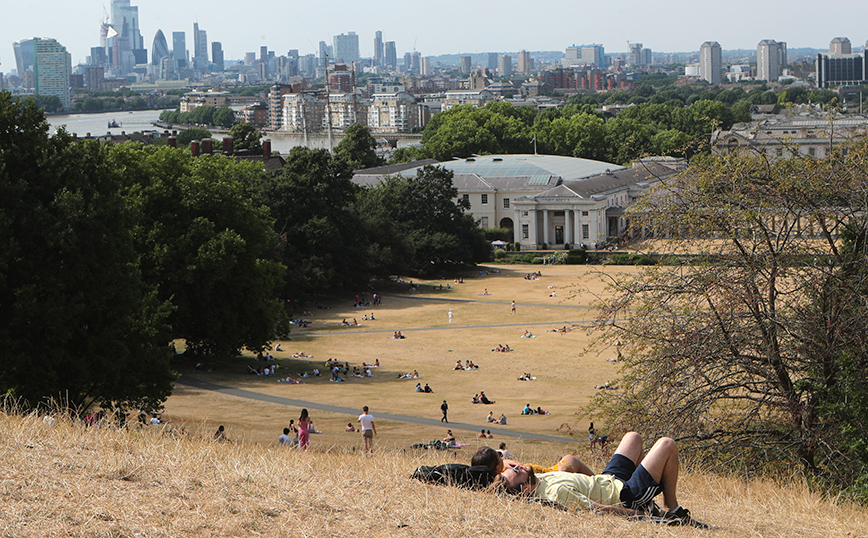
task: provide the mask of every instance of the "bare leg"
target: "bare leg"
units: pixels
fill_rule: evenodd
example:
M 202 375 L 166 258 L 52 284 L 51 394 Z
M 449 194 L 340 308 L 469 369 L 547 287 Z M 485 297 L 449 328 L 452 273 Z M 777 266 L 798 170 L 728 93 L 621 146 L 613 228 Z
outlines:
M 573 455 L 569 454 L 564 456 L 558 464 L 558 469 L 559 471 L 583 474 L 590 476 L 594 475 L 593 471 L 583 462 Z
M 665 510 L 673 510 L 679 506 L 677 498 L 677 486 L 679 467 L 678 447 L 672 438 L 660 438 L 649 451 L 642 463 L 647 472 L 663 487 L 663 502 Z
M 642 439 L 640 434 L 636 432 L 628 432 L 622 438 L 616 450 L 616 454 L 620 454 L 630 459 L 638 466 L 643 460 L 642 443 Z

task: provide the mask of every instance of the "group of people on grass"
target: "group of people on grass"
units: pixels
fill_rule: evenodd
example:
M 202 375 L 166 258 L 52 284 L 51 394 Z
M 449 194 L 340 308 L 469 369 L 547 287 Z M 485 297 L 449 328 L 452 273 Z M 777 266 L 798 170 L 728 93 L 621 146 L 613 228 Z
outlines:
M 290 420 L 288 427 L 284 428 L 282 434 L 278 438 L 278 445 L 286 447 L 296 447 L 303 452 L 310 448 L 310 434 L 322 432 L 315 429 L 307 408 L 303 408 L 297 421 Z M 373 437 L 376 433 L 376 428 L 373 417 L 369 412 L 368 406 L 363 406 L 363 412 L 356 421 L 360 424 L 358 431 L 351 422 L 347 424 L 346 431 L 351 432 L 361 431 L 363 437 L 365 454 L 373 454 Z M 224 426 L 221 425 L 215 435 L 216 440 L 227 440 L 225 433 Z
M 535 409 L 531 407 L 528 402 L 521 412 L 522 415 L 549 415 L 550 413 L 544 410 L 539 406 Z
M 460 358 L 452 370 L 475 370 L 480 367 L 469 360 L 466 360 L 463 366 Z
M 499 418 L 495 418 L 493 412 L 490 412 L 486 418 L 486 422 L 501 425 L 507 425 L 507 420 L 504 414 L 501 414 Z
M 476 404 L 486 404 L 486 405 L 495 403 L 495 401 L 491 400 L 485 395 L 484 391 L 479 391 L 481 392 L 477 394 L 471 399 L 471 403 Z

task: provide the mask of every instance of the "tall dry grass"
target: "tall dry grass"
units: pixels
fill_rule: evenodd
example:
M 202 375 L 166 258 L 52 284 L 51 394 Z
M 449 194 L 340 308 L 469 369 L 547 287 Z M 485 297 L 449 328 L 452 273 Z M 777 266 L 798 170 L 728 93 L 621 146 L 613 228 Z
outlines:
M 669 537 L 705 534 L 717 536 L 868 536 L 868 510 L 821 501 L 804 489 L 684 472 L 680 485 L 682 503 L 697 517 L 713 526 L 711 530 L 667 527 L 610 516 L 562 512 L 485 493 L 423 484 L 407 477 L 416 466 L 454 460 L 455 453 L 379 450 L 372 459 L 341 449 L 304 453 L 288 449 L 216 442 L 200 436 L 173 436 L 161 428 L 89 429 L 61 415 L 49 426 L 39 415 L 0 414 L 0 453 L 3 459 L 0 486 L 0 531 L 6 537 L 79 536 L 228 536 L 614 536 L 619 535 Z M 539 458 L 557 457 L 539 452 Z

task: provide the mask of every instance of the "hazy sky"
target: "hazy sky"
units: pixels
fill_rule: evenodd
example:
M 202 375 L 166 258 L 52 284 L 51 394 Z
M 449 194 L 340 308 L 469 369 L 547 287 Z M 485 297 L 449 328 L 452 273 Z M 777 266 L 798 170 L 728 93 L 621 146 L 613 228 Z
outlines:
M 171 47 L 171 31 L 187 31 L 187 49 L 192 49 L 192 23 L 198 21 L 210 41 L 222 41 L 226 60 L 242 59 L 245 52 L 257 52 L 262 44 L 280 55 L 297 48 L 301 54 L 316 53 L 318 41 L 332 42 L 332 35 L 354 31 L 360 36 L 360 52 L 363 57 L 372 56 L 374 31 L 382 29 L 385 41 L 395 41 L 399 58 L 415 48 L 424 55 L 462 53 L 561 50 L 572 44 L 603 44 L 607 52 L 627 51 L 627 41 L 640 42 L 654 51 L 676 52 L 697 50 L 703 41 L 718 41 L 723 49 L 752 48 L 763 38 L 788 42 L 788 48 L 804 47 L 827 48 L 830 40 L 837 36 L 849 37 L 854 47 L 862 47 L 868 37 L 864 22 L 868 9 L 866 0 L 841 0 L 825 5 L 813 0 L 733 0 L 717 2 L 690 0 L 615 0 L 575 1 L 453 0 L 386 2 L 367 2 L 360 0 L 295 1 L 161 0 L 132 0 L 139 9 L 140 30 L 149 51 L 156 31 L 162 29 Z M 13 42 L 32 37 L 54 37 L 71 51 L 74 65 L 85 60 L 91 46 L 99 46 L 99 25 L 110 8 L 110 0 L 0 0 L 0 71 L 14 69 Z

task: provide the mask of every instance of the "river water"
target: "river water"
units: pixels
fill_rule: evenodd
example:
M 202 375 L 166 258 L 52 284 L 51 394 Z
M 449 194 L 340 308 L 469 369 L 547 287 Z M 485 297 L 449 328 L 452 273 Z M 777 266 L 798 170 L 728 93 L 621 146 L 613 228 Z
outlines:
M 50 115 L 46 117 L 50 125 L 50 133 L 54 134 L 59 126 L 65 125 L 68 132 L 84 137 L 89 133 L 93 136 L 103 135 L 107 133 L 118 134 L 122 132 L 129 133 L 160 129 L 151 124 L 157 121 L 162 110 L 142 110 L 140 111 L 121 111 L 86 114 Z M 117 122 L 118 128 L 109 128 L 108 124 L 113 121 Z

